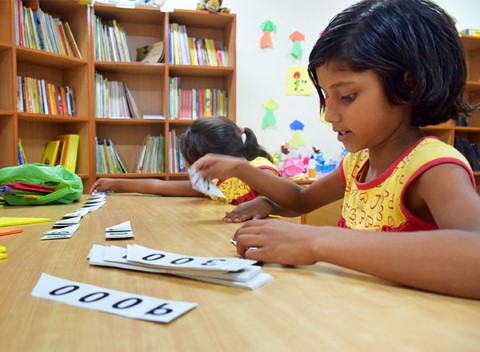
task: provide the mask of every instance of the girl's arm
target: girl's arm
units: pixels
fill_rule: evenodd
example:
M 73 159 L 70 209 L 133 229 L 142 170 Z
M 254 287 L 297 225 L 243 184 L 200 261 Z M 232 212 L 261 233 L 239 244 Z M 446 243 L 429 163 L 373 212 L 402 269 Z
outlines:
M 458 296 L 480 299 L 480 236 L 478 232 L 462 230 L 445 230 L 401 233 L 371 232 L 330 227 L 319 227 L 295 224 L 279 220 L 254 220 L 244 224 L 234 235 L 237 245 L 237 252 L 246 258 L 269 263 L 296 265 L 306 265 L 318 262 L 327 262 L 409 286 L 429 291 Z
M 244 159 L 227 156 L 211 154 L 208 154 L 195 162 L 194 165 L 199 171 L 202 176 L 209 179 L 235 177 L 239 178 L 257 191 L 282 207 L 301 213 L 307 213 L 319 207 L 330 203 L 343 197 L 344 193 L 344 186 L 337 170 L 326 176 L 316 181 L 308 187 L 304 188 L 291 181 L 260 170 L 248 164 Z
M 170 180 L 166 181 L 157 179 L 130 179 L 102 178 L 97 180 L 91 188 L 89 192 L 97 191 L 130 192 L 149 194 L 154 194 L 168 196 L 203 196 L 202 194 L 192 189 L 189 180 L 177 180 L 179 181 Z
M 323 261 L 342 266 L 420 289 L 465 297 L 480 299 L 480 202 L 480 198 L 473 188 L 467 172 L 459 166 L 451 164 L 435 166 L 421 175 L 408 191 L 407 204 L 425 217 L 432 217 L 441 230 L 397 233 L 389 232 L 371 232 L 330 227 L 318 227 L 286 223 L 282 221 L 258 220 L 249 222 L 238 229 L 234 236 L 237 241 L 237 252 L 247 258 L 272 263 L 299 265 Z M 425 214 L 424 208 L 429 209 L 429 214 Z
M 235 207 L 232 211 L 227 213 L 223 219 L 223 221 L 228 223 L 233 222 L 235 223 L 242 222 L 253 219 L 262 219 L 267 217 L 271 214 L 284 216 L 289 217 L 295 217 L 302 214 L 294 211 L 281 207 L 268 198 L 263 196 L 260 196 L 250 201 L 245 202 Z

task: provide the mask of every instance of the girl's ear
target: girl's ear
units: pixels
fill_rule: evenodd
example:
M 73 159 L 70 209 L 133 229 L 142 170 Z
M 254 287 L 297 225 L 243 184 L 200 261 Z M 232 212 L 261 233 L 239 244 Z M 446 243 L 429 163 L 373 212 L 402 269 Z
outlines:
M 406 89 L 411 92 L 415 87 L 415 82 L 410 72 L 408 71 L 406 71 L 403 76 L 403 79 Z

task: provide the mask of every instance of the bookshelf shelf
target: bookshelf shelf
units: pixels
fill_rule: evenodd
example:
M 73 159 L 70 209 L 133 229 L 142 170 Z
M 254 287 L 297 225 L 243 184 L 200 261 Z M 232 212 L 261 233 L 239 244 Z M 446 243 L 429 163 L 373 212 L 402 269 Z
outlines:
M 33 113 L 29 113 L 17 112 L 18 120 L 23 121 L 40 122 L 38 123 L 46 122 L 51 123 L 49 122 L 64 123 L 75 123 L 79 122 L 88 123 L 90 118 L 86 117 L 67 117 L 56 115 L 37 114 Z
M 78 67 L 87 64 L 87 60 L 68 56 L 51 53 L 40 50 L 17 46 L 16 49 L 17 60 L 27 63 L 36 64 L 41 65 L 45 67 L 51 67 L 63 69 L 66 68 Z
M 174 75 L 200 77 L 226 77 L 233 74 L 236 70 L 232 67 L 219 67 L 205 66 L 183 65 L 175 65 L 171 64 L 169 67 L 170 75 Z
M 147 64 L 139 62 L 119 62 L 99 61 L 95 61 L 95 66 L 96 70 L 103 72 L 123 73 L 130 74 L 142 74 L 149 75 L 153 74 L 158 75 L 165 75 L 166 66 L 162 63 L 154 64 Z

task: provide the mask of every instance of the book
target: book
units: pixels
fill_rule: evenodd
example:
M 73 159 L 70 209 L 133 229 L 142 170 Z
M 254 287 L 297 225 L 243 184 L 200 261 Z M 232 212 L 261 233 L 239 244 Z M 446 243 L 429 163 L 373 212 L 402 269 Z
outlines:
M 19 165 L 22 165 L 27 163 L 27 161 L 21 139 L 19 137 L 18 144 L 18 161 Z
M 461 35 L 472 36 L 480 36 L 480 29 L 465 29 L 461 31 L 460 32 Z
M 59 140 L 53 140 L 48 142 L 45 148 L 41 163 L 49 165 L 54 166 L 57 159 L 57 155 L 59 150 L 59 146 L 60 144 Z
M 81 53 L 78 47 L 68 22 L 64 22 L 63 25 L 65 32 L 66 37 L 68 41 L 70 47 L 75 57 L 82 58 Z
M 62 135 L 57 135 L 57 141 L 64 141 L 64 151 L 61 160 L 60 164 L 65 168 L 70 171 L 75 172 L 76 168 L 80 136 L 77 134 L 66 134 Z

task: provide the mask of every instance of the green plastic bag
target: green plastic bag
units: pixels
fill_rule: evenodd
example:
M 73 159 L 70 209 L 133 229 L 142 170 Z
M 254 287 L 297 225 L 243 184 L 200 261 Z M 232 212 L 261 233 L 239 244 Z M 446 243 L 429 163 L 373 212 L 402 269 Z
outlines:
M 51 193 L 42 195 L 37 195 L 36 198 L 26 198 L 12 194 L 6 193 L 0 194 L 9 205 L 35 205 L 58 204 L 69 204 L 80 199 L 83 192 L 83 183 L 79 176 L 59 165 L 53 166 L 42 164 L 25 164 L 18 166 L 0 168 L 0 185 L 7 183 L 20 182 L 28 182 L 36 184 L 51 186 L 55 187 L 55 191 Z

